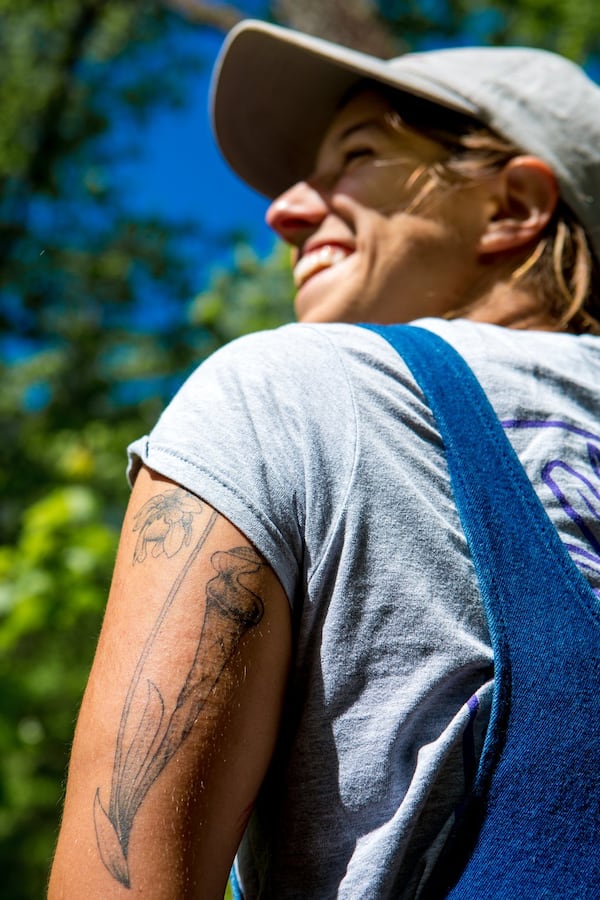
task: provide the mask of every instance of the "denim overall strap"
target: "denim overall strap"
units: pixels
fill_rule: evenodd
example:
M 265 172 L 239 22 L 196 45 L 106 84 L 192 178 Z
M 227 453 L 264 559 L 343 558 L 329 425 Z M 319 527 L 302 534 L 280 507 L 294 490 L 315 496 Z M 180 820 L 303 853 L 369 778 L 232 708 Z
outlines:
M 455 500 L 475 568 L 491 635 L 495 666 L 495 690 L 489 727 L 470 798 L 458 814 L 454 831 L 423 897 L 459 900 L 536 900 L 540 898 L 600 898 L 600 607 L 596 596 L 569 556 L 528 479 L 477 379 L 460 355 L 437 335 L 415 326 L 368 326 L 395 347 L 419 384 L 432 411 L 444 443 Z

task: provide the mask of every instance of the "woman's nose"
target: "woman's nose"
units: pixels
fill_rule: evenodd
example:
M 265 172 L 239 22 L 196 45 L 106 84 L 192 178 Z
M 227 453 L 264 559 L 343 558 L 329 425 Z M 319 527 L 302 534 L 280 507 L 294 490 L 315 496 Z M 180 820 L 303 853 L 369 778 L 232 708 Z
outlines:
M 328 214 L 329 208 L 324 194 L 308 181 L 302 181 L 297 183 L 275 199 L 267 211 L 266 222 L 279 236 L 292 245 L 299 246 L 310 236 Z

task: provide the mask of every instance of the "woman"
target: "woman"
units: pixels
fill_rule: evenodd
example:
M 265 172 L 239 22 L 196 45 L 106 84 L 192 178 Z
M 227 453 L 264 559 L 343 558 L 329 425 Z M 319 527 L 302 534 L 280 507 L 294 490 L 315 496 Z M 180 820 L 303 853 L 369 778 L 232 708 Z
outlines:
M 351 323 L 419 321 L 456 347 L 475 370 L 557 531 L 594 590 L 600 590 L 600 534 L 596 498 L 600 436 L 597 419 L 600 358 L 597 280 L 600 91 L 570 62 L 536 51 L 473 49 L 422 54 L 387 63 L 262 23 L 245 23 L 231 36 L 217 69 L 214 97 L 214 125 L 224 155 L 250 184 L 274 198 L 267 221 L 293 247 L 298 325 L 241 339 L 215 354 L 186 382 L 151 434 L 130 447 L 133 488 L 105 621 L 74 744 L 62 829 L 51 882 L 51 897 L 221 897 L 234 855 L 244 897 L 418 897 L 444 844 L 455 808 L 463 802 L 486 729 L 493 686 L 492 650 L 472 560 L 452 496 L 443 446 L 430 411 L 406 366 L 382 338 Z

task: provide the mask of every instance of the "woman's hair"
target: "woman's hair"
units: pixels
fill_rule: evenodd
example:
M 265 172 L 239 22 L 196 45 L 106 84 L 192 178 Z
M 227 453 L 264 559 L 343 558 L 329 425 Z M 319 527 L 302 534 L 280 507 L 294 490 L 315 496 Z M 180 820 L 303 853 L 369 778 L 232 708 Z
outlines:
M 542 236 L 527 258 L 512 274 L 513 282 L 526 284 L 544 298 L 548 312 L 559 329 L 578 333 L 587 332 L 600 334 L 600 266 L 591 251 L 584 229 L 565 203 L 560 199 L 555 211 Z M 449 155 L 442 161 L 423 168 L 422 186 L 414 203 L 420 202 L 438 186 L 456 186 L 491 176 L 500 170 L 513 158 L 524 153 L 521 149 L 488 129 L 463 117 L 433 107 L 428 112 L 421 101 L 407 104 L 402 103 L 402 112 L 392 114 L 390 124 L 396 129 L 408 128 L 437 142 L 447 149 Z M 423 120 L 437 122 L 435 127 L 423 126 Z M 398 99 L 392 95 L 388 98 L 398 107 Z

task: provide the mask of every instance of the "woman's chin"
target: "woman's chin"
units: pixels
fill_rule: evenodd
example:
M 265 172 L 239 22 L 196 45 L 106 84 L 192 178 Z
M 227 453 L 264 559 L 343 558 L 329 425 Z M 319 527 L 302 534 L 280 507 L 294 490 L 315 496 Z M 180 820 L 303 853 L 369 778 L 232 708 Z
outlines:
M 352 283 L 357 281 L 350 271 L 353 260 L 353 254 L 336 265 L 319 271 L 306 280 L 297 290 L 294 303 L 297 320 L 304 323 L 353 322 L 362 320 L 358 313 L 358 307 L 364 294 L 361 280 L 361 286 L 352 287 Z

